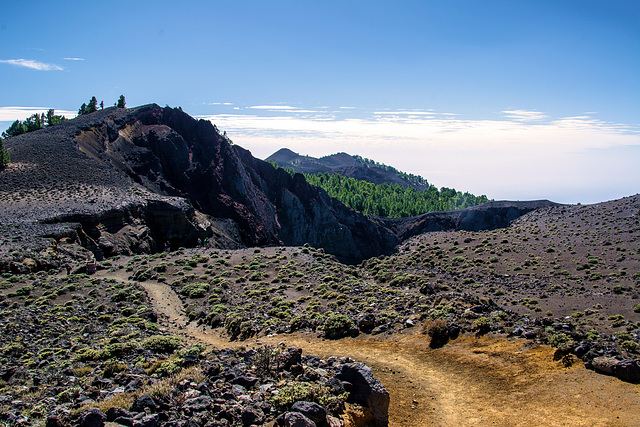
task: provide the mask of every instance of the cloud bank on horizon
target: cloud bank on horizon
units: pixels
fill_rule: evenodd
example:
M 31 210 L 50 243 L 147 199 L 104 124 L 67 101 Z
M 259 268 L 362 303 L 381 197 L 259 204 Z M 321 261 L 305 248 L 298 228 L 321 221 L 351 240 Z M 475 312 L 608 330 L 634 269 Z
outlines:
M 454 113 L 440 113 L 433 110 L 374 111 L 365 116 L 345 115 L 344 109 L 322 111 L 285 106 L 254 106 L 245 108 L 246 114 L 228 113 L 197 116 L 210 121 L 226 132 L 235 143 L 250 150 L 256 157 L 265 158 L 283 146 L 304 155 L 319 157 L 339 152 L 360 155 L 424 177 L 437 186 L 446 186 L 499 199 L 549 199 L 566 203 L 593 203 L 636 193 L 639 189 L 640 171 L 636 161 L 640 152 L 640 127 L 603 121 L 589 114 L 553 119 L 543 112 L 523 110 L 503 110 L 498 118 L 481 120 L 465 119 Z M 255 109 L 268 110 L 276 115 L 254 115 Z

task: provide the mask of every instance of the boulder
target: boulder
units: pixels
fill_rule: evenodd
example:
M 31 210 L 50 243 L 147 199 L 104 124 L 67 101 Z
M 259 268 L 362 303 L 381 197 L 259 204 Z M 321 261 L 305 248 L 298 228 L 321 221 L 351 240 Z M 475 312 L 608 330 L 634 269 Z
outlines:
M 616 377 L 623 381 L 634 383 L 640 383 L 640 360 L 636 359 L 626 359 L 619 362 L 614 366 L 614 372 Z
M 276 424 L 281 427 L 317 427 L 315 423 L 311 420 L 301 413 L 297 412 L 287 412 L 280 415 L 276 420 Z
M 230 379 L 230 383 L 233 384 L 239 385 L 247 389 L 249 389 L 253 387 L 259 380 L 259 379 L 260 378 L 243 375 Z
M 294 365 L 300 364 L 302 357 L 302 348 L 288 347 L 285 351 L 281 352 L 278 356 L 278 365 L 280 369 L 288 370 Z
M 46 427 L 64 427 L 65 425 L 60 419 L 57 415 L 52 415 L 48 417 L 47 418 L 45 426 Z
M 105 425 L 106 415 L 97 408 L 91 408 L 82 412 L 78 420 L 78 426 L 83 427 L 102 427 Z
M 119 407 L 113 407 L 108 409 L 106 413 L 107 421 L 114 421 L 119 418 L 132 418 L 132 416 L 130 412 L 123 408 Z
M 159 418 L 158 414 L 153 414 L 151 415 L 147 415 L 143 417 L 139 420 L 138 421 L 134 421 L 133 426 L 134 427 L 157 427 Z
M 327 422 L 327 414 L 325 408 L 318 404 L 314 402 L 302 401 L 298 401 L 293 404 L 291 408 L 291 412 L 298 412 L 304 415 L 308 418 L 314 422 L 317 427 L 322 427 L 326 426 Z
M 361 363 L 349 363 L 340 366 L 336 377 L 342 381 L 352 384 L 352 389 L 347 399 L 348 403 L 355 403 L 368 408 L 374 416 L 376 422 L 376 426 L 388 426 L 388 411 L 390 398 L 388 392 L 379 380 L 374 377 L 371 368 Z
M 142 395 L 134 401 L 130 409 L 131 412 L 143 412 L 147 407 L 153 411 L 157 408 L 157 404 L 151 396 L 147 395 Z
M 614 370 L 619 361 L 614 358 L 605 356 L 601 356 L 593 359 L 591 363 L 592 366 L 596 371 L 610 375 L 614 375 Z
M 375 318 L 374 314 L 370 313 L 367 313 L 360 317 L 357 321 L 357 325 L 361 332 L 370 333 L 375 327 Z
M 213 405 L 213 400 L 208 396 L 205 395 L 185 400 L 183 404 L 183 408 L 185 409 L 185 412 L 196 413 L 202 412 L 210 409 Z
M 589 343 L 584 341 L 583 341 L 575 348 L 573 352 L 578 358 L 582 358 L 589 352 L 590 348 Z
M 263 424 L 265 417 L 264 412 L 259 407 L 251 405 L 253 406 L 247 406 L 242 409 L 241 417 L 243 426 L 247 427 L 253 425 L 259 425 Z

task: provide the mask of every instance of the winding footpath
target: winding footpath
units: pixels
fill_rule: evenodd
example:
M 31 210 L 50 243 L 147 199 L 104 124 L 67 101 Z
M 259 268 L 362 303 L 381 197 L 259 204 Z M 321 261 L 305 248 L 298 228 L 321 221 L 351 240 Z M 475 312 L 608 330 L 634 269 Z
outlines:
M 230 342 L 217 331 L 190 323 L 185 315 L 181 299 L 167 284 L 149 281 L 141 283 L 164 324 L 174 333 L 212 345 L 218 348 L 282 343 L 302 348 L 304 352 L 322 357 L 347 356 L 367 364 L 390 392 L 390 426 L 462 426 L 466 425 L 521 426 L 640 426 L 640 386 L 624 383 L 614 378 L 596 374 L 583 368 L 581 362 L 570 368 L 564 368 L 552 361 L 552 349 L 540 346 L 527 347 L 526 341 L 481 337 L 461 337 L 438 350 L 429 349 L 423 335 L 417 332 L 384 339 L 361 337 L 353 339 L 325 340 L 310 334 L 299 333 L 256 338 L 240 342 Z

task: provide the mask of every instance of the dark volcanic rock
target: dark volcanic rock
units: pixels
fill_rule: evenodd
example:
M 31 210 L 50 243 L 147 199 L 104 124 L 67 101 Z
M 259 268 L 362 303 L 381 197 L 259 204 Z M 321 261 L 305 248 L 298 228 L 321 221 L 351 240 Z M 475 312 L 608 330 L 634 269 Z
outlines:
M 293 404 L 291 408 L 291 412 L 298 412 L 304 415 L 308 418 L 314 422 L 317 427 L 324 427 L 327 423 L 327 414 L 325 409 L 320 405 L 314 402 L 298 401 Z
M 208 237 L 216 247 L 234 248 L 245 246 L 311 244 L 346 260 L 354 261 L 392 251 L 399 241 L 391 230 L 335 201 L 318 188 L 308 185 L 302 176 L 293 176 L 251 156 L 249 152 L 233 145 L 208 121 L 194 119 L 178 109 L 149 105 L 131 109 L 108 108 L 49 128 L 12 138 L 6 142 L 14 163 L 0 174 L 0 192 L 15 195 L 15 200 L 8 200 L 0 215 L 4 227 L 12 224 L 80 224 L 81 228 L 60 227 L 55 239 L 66 233 L 97 256 L 159 251 L 167 240 L 171 247 L 194 246 L 198 238 Z M 31 240 L 54 235 L 38 226 L 31 232 L 23 233 Z M 49 246 L 49 240 L 40 245 Z
M 617 378 L 621 379 L 623 381 L 634 383 L 640 383 L 640 360 L 636 359 L 626 359 L 621 361 L 615 365 L 614 372 Z
M 286 412 L 278 417 L 276 420 L 278 426 L 285 427 L 316 427 L 315 423 L 304 415 L 298 412 Z
M 374 417 L 378 426 L 388 426 L 388 411 L 390 399 L 388 392 L 379 380 L 374 377 L 371 368 L 361 363 L 349 363 L 340 366 L 337 378 L 352 385 L 352 389 L 350 393 L 347 401 L 351 403 L 356 403 L 369 409 Z
M 380 220 L 393 230 L 402 242 L 411 237 L 428 232 L 437 231 L 471 231 L 490 230 L 507 227 L 512 221 L 534 210 L 558 205 L 545 199 L 538 201 L 503 201 L 489 202 L 481 205 L 459 210 L 440 212 L 430 212 L 416 217 L 393 219 L 386 218 Z
M 145 394 L 136 399 L 133 403 L 130 409 L 131 412 L 143 412 L 147 408 L 154 410 L 157 408 L 157 404 L 151 396 Z
M 81 427 L 101 427 L 105 425 L 106 415 L 96 408 L 91 408 L 82 412 L 79 419 L 78 424 Z
M 619 361 L 611 357 L 601 356 L 593 359 L 591 364 L 596 371 L 611 375 L 615 375 L 615 368 Z

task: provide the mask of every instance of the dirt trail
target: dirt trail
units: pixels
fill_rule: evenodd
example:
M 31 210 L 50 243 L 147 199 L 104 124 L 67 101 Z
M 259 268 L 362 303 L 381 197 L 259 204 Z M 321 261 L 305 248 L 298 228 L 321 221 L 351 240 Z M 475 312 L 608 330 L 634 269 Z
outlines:
M 294 334 L 263 337 L 242 342 L 230 342 L 215 331 L 187 322 L 179 296 L 166 284 L 149 281 L 142 283 L 156 309 L 166 320 L 173 331 L 219 347 L 251 346 L 282 343 L 302 348 L 304 352 L 324 357 L 335 356 L 348 356 L 367 364 L 390 392 L 390 426 L 450 426 L 473 425 L 522 426 L 540 425 L 551 426 L 625 426 L 640 425 L 640 387 L 585 370 L 580 362 L 568 369 L 559 367 L 552 359 L 552 349 L 545 347 L 526 348 L 524 341 L 481 337 L 462 337 L 437 350 L 429 349 L 422 335 L 416 333 L 397 336 L 393 339 L 358 338 L 329 341 L 307 334 Z

